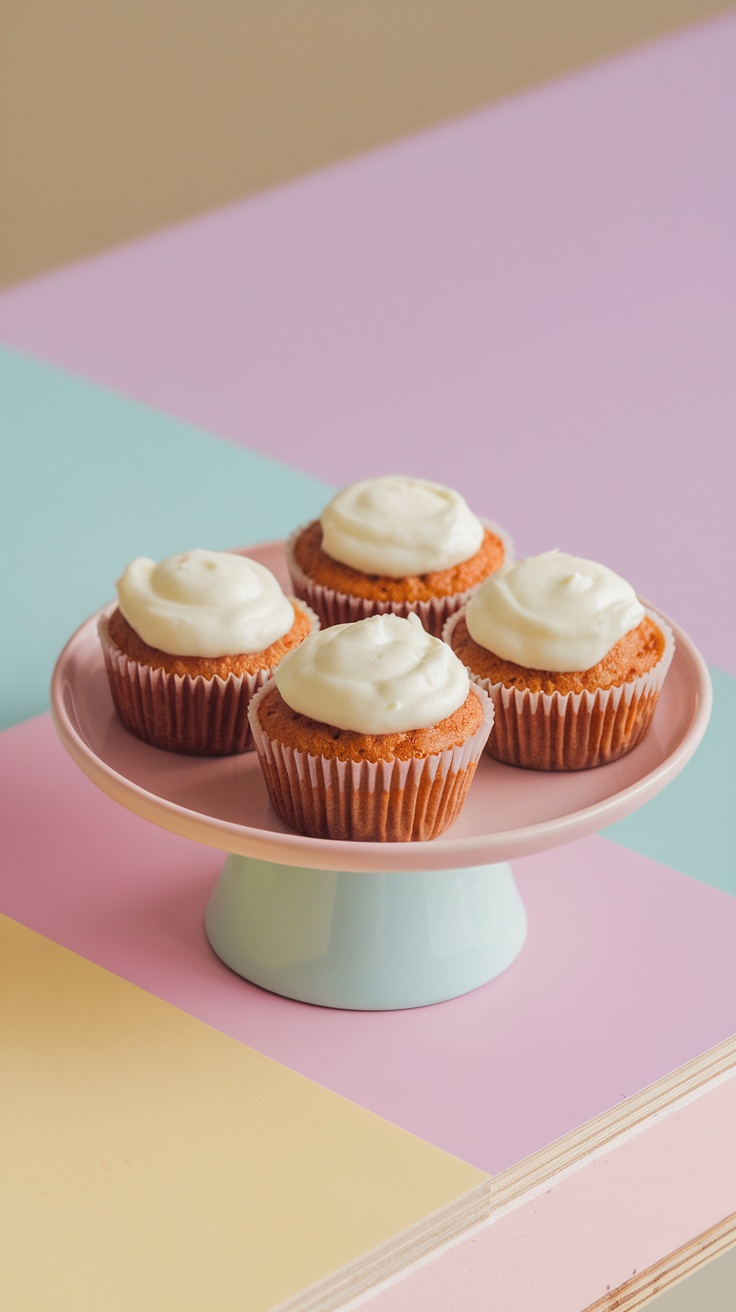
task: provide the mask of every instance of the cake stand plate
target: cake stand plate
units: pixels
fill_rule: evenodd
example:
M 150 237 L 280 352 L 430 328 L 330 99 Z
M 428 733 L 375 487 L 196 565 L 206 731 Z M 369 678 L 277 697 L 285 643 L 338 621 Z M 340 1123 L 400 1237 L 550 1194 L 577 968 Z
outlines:
M 429 843 L 373 843 L 313 839 L 289 832 L 272 809 L 254 752 L 222 759 L 180 756 L 148 746 L 124 730 L 114 711 L 97 634 L 98 611 L 73 635 L 56 662 L 51 689 L 52 716 L 64 748 L 87 776 L 116 801 L 153 823 L 229 853 L 207 909 L 206 930 L 215 952 L 240 975 L 275 992 L 304 1001 L 353 1009 L 388 1009 L 425 1005 L 462 994 L 494 978 L 519 955 L 526 933 L 526 916 L 508 862 L 580 838 L 630 813 L 663 789 L 688 762 L 705 732 L 713 699 L 706 663 L 687 636 L 670 620 L 677 646 L 649 734 L 632 753 L 618 761 L 590 771 L 553 774 L 515 769 L 482 757 L 461 816 L 450 829 Z M 273 571 L 288 591 L 282 542 L 273 542 L 241 549 Z

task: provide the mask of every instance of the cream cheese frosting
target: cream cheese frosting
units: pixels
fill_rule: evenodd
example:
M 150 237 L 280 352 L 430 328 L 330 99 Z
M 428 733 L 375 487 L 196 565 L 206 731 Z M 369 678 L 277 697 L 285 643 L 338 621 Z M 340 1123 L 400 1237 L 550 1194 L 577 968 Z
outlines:
M 481 546 L 484 534 L 483 526 L 459 493 L 436 483 L 401 475 L 387 475 L 354 483 L 339 492 L 325 508 L 320 517 L 323 533 L 322 548 L 329 556 L 362 572 L 399 578 L 447 569 L 474 556 Z
M 289 631 L 295 621 L 293 607 L 271 572 L 259 563 L 236 553 L 195 549 L 158 562 L 142 557 L 130 562 L 117 584 L 118 602 L 124 618 L 147 644 L 171 655 L 213 657 L 253 653 L 263 650 Z
M 286 704 L 303 715 L 339 728 L 366 734 L 385 734 L 429 727 L 452 714 L 462 705 L 468 695 L 469 679 L 464 666 L 448 646 L 425 631 L 415 614 L 405 618 L 383 613 L 351 624 L 338 625 L 312 634 L 283 658 L 273 677 Z
M 466 622 L 472 640 L 504 659 L 529 668 L 560 672 L 584 671 L 596 665 L 621 637 L 639 624 L 646 614 L 631 585 L 603 565 L 555 550 L 504 566 L 483 583 L 467 605 Z

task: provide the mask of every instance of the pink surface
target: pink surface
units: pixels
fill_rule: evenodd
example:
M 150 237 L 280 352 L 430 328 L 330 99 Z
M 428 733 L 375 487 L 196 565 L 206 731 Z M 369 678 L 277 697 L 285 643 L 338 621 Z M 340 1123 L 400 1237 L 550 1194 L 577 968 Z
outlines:
M 729 1080 L 637 1134 L 540 1191 L 538 1197 L 509 1212 L 366 1300 L 371 1312 L 489 1312 L 578 1312 L 736 1211 L 736 1077 Z
M 402 467 L 459 486 L 478 510 L 509 526 L 521 554 L 558 546 L 608 563 L 680 621 L 710 661 L 736 673 L 736 610 L 714 606 L 702 564 L 733 557 L 734 301 L 736 206 L 736 18 L 732 15 L 592 70 L 0 296 L 0 337 L 17 346 L 336 482 Z
M 499 979 L 464 998 L 421 1010 L 392 1013 L 345 1013 L 293 1003 L 257 989 L 228 971 L 209 949 L 201 923 L 222 859 L 219 853 L 154 828 L 97 791 L 65 755 L 46 715 L 0 734 L 2 879 L 0 910 L 300 1072 L 486 1170 L 499 1171 L 728 1037 L 736 1028 L 733 964 L 736 900 L 596 836 L 514 864 L 529 916 L 529 940 L 517 962 Z

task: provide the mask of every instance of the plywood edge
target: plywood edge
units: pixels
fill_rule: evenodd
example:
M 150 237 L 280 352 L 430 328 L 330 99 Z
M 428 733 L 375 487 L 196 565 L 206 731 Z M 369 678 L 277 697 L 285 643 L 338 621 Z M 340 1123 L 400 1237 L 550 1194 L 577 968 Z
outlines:
M 331 1312 L 366 1293 L 375 1286 L 399 1274 L 415 1263 L 427 1258 L 486 1221 L 489 1215 L 490 1177 L 451 1204 L 426 1217 L 418 1224 L 396 1235 L 388 1242 L 363 1255 L 356 1261 L 336 1271 L 326 1279 L 282 1303 L 274 1312 Z
M 586 1308 L 585 1312 L 632 1312 L 650 1303 L 651 1299 L 693 1273 L 736 1244 L 736 1212 L 723 1220 L 664 1258 L 652 1265 Z
M 736 1036 L 728 1039 L 664 1077 L 503 1172 L 493 1177 L 491 1187 L 491 1215 L 526 1200 L 528 1195 L 548 1185 L 552 1179 L 581 1165 L 593 1155 L 612 1149 L 626 1137 L 644 1129 L 648 1122 L 672 1112 L 692 1099 L 703 1094 L 715 1083 L 736 1076 Z
M 646 1129 L 648 1124 L 672 1113 L 723 1080 L 736 1079 L 736 1036 L 730 1038 L 507 1170 L 489 1178 L 447 1206 L 279 1306 L 274 1312 L 330 1312 L 349 1303 L 351 1307 L 372 1289 L 405 1273 L 410 1266 L 439 1256 L 440 1252 L 469 1237 L 471 1231 L 491 1225 L 508 1211 L 525 1205 L 560 1178 L 585 1165 L 591 1158 L 616 1149 L 630 1136 Z M 615 1298 L 631 1287 L 631 1298 L 647 1298 L 702 1264 L 736 1239 L 736 1217 L 731 1217 L 590 1307 L 589 1312 L 627 1311 L 640 1304 L 615 1302 Z

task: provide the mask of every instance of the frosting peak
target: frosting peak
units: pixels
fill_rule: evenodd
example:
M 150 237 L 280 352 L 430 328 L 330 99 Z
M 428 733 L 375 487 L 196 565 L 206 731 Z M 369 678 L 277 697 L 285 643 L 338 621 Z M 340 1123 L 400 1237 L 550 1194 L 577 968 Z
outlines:
M 337 494 L 327 506 L 320 517 L 323 533 L 323 550 L 334 559 L 363 572 L 398 578 L 445 569 L 470 558 L 480 549 L 484 533 L 483 526 L 459 493 L 436 483 L 401 475 L 387 475 L 352 484 Z
M 625 633 L 637 626 L 646 614 L 631 585 L 603 565 L 555 550 L 502 567 L 483 583 L 467 605 L 466 620 L 471 639 L 504 659 L 529 668 L 560 672 L 584 671 L 596 665 Z
M 384 613 L 350 624 L 337 625 L 310 635 L 302 644 L 284 657 L 273 676 L 284 701 L 297 712 L 340 729 L 369 734 L 385 734 L 429 727 L 452 714 L 466 699 L 470 682 L 464 666 L 446 644 L 426 632 L 415 615 L 404 618 Z
M 290 630 L 294 622 L 293 607 L 271 572 L 256 561 L 232 552 L 215 552 L 198 549 L 170 557 L 158 563 L 148 558 L 138 558 L 129 564 L 117 584 L 119 606 L 123 616 L 148 645 L 168 653 L 183 656 L 217 657 L 262 651 Z

